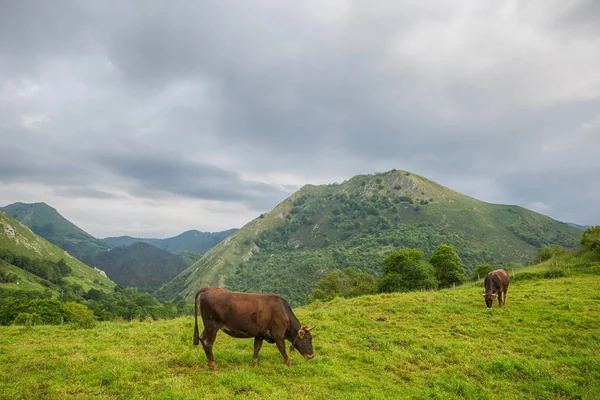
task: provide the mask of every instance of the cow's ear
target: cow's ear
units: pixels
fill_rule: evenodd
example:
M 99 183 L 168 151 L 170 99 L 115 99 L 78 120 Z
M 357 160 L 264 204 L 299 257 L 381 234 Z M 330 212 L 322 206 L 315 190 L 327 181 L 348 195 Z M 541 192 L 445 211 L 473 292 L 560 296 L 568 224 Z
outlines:
M 305 334 L 305 331 L 302 329 L 301 328 L 298 332 L 298 337 L 303 338 Z

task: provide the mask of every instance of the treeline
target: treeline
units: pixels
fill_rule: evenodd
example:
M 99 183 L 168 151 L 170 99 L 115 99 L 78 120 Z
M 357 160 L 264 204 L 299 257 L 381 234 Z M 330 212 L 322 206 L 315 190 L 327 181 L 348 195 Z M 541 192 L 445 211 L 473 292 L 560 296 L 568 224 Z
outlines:
M 137 289 L 118 285 L 109 293 L 93 288 L 86 291 L 81 285 L 62 279 L 71 274 L 71 269 L 62 258 L 56 262 L 44 259 L 36 259 L 16 254 L 8 249 L 0 249 L 0 266 L 11 264 L 38 277 L 40 284 L 48 288 L 43 291 L 12 289 L 0 290 L 0 325 L 21 324 L 51 324 L 74 323 L 84 327 L 89 327 L 97 321 L 105 321 L 118 319 L 129 320 L 150 318 L 155 319 L 173 318 L 190 312 L 189 305 L 183 301 L 177 303 L 161 302 L 149 293 L 140 293 Z M 19 275 L 2 268 L 0 275 L 0 283 L 19 283 Z
M 328 301 L 336 297 L 354 297 L 369 294 L 413 291 L 434 289 L 446 287 L 462 283 L 466 280 L 464 265 L 460 258 L 451 245 L 442 244 L 425 260 L 423 251 L 407 248 L 393 252 L 384 259 L 381 266 L 384 275 L 377 279 L 371 275 L 358 272 L 351 268 L 347 268 L 341 273 L 334 271 L 318 283 L 312 293 L 308 296 L 307 301 L 312 302 L 316 300 Z
M 459 256 L 450 245 L 440 245 L 429 258 L 424 259 L 424 254 L 421 250 L 407 248 L 393 252 L 383 260 L 381 268 L 384 273 L 382 277 L 378 279 L 369 274 L 359 272 L 349 267 L 341 272 L 335 271 L 320 281 L 307 299 L 309 303 L 317 300 L 329 301 L 337 297 L 348 298 L 371 294 L 436 289 L 459 284 L 466 280 L 465 271 Z M 550 263 L 550 269 L 539 272 L 523 272 L 516 275 L 518 280 L 565 277 L 568 272 L 600 274 L 600 226 L 592 226 L 583 232 L 580 242 L 581 248 L 575 251 L 557 245 L 539 248 L 533 264 Z M 469 278 L 473 280 L 479 280 L 494 269 L 491 265 L 482 262 L 472 271 Z
M 8 249 L 0 248 L 0 260 L 13 265 L 41 278 L 48 281 L 61 286 L 65 284 L 63 278 L 71 274 L 71 269 L 62 258 L 56 262 L 44 259 L 34 259 L 26 256 L 18 255 Z M 14 279 L 12 275 L 10 279 Z
M 188 267 L 188 265 L 181 257 L 143 242 L 138 242 L 128 246 L 121 246 L 98 254 L 91 260 L 91 264 L 105 271 L 109 278 L 116 283 L 127 286 L 143 287 L 152 286 L 159 286 L 169 281 Z
M 91 327 L 98 321 L 122 320 L 167 319 L 190 313 L 190 305 L 183 301 L 177 303 L 161 302 L 151 295 L 139 293 L 136 288 L 127 288 L 119 285 L 115 286 L 113 292 L 107 293 L 93 288 L 86 292 L 77 284 L 65 286 L 57 299 L 49 290 L 44 291 L 4 290 L 0 292 L 0 325 L 21 324 L 53 324 L 74 323 L 83 327 Z

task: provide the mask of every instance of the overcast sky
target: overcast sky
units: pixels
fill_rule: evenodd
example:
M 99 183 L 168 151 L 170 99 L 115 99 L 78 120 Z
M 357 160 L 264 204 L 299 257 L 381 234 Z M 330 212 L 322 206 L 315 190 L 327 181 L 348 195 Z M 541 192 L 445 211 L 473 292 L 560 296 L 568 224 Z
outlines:
M 218 231 L 240 226 L 273 207 L 302 185 L 340 182 L 355 175 L 398 169 L 408 170 L 484 201 L 521 205 L 560 220 L 585 224 L 600 224 L 600 2 L 595 0 L 459 1 L 229 0 L 207 1 L 20 1 L 3 1 L 0 13 L 0 206 L 15 202 L 46 202 L 78 226 L 97 237 L 124 235 L 167 238 L 189 229 Z

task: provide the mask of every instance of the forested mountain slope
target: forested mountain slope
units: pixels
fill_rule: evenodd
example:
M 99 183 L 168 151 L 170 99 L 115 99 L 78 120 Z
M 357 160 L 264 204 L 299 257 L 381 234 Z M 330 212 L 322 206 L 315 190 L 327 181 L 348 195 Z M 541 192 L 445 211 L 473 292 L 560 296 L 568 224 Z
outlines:
M 271 211 L 250 222 L 237 232 L 211 250 L 203 257 L 162 288 L 161 293 L 168 298 L 184 298 L 191 299 L 197 289 L 204 286 L 224 286 L 236 290 L 280 293 L 296 304 L 302 303 L 315 284 L 332 270 L 352 267 L 359 271 L 379 275 L 382 258 L 393 249 L 405 247 L 418 248 L 428 254 L 441 243 L 452 244 L 469 270 L 483 262 L 498 266 L 532 261 L 539 247 L 556 244 L 569 248 L 577 248 L 581 231 L 567 224 L 518 206 L 490 204 L 461 194 L 422 177 L 405 171 L 392 170 L 386 173 L 357 176 L 340 184 L 315 186 L 307 185 L 282 202 Z

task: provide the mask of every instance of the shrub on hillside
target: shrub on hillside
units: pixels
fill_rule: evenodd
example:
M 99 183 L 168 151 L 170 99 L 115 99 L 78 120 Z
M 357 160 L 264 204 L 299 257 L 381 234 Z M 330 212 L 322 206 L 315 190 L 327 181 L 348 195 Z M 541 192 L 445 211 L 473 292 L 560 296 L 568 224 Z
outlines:
M 487 274 L 493 270 L 492 266 L 488 264 L 479 264 L 473 271 L 471 276 L 475 279 L 481 279 L 487 275 Z
M 312 302 L 316 300 L 325 301 L 329 301 L 338 296 L 348 298 L 377 293 L 377 284 L 375 278 L 368 274 L 358 272 L 351 268 L 346 268 L 341 274 L 336 271 L 332 272 L 324 279 L 319 282 L 311 294 L 307 298 L 307 302 Z
M 24 313 L 19 313 L 12 322 L 15 325 L 22 325 L 28 327 L 29 327 L 42 324 L 42 321 L 41 316 L 35 313 L 30 313 L 22 312 Z
M 582 247 L 586 249 L 600 254 L 600 225 L 596 226 L 593 226 L 587 229 L 582 233 L 581 242 Z
M 30 299 L 17 298 L 7 301 L 0 309 L 0 325 L 9 325 L 13 323 L 19 314 L 38 314 L 41 318 L 41 323 L 55 325 L 62 324 L 64 321 L 64 313 L 61 307 L 61 303 L 57 300 L 52 298 L 38 299 L 28 300 Z
M 536 264 L 546 261 L 554 257 L 566 254 L 569 250 L 562 247 L 556 245 L 556 246 L 547 247 L 543 247 L 538 250 L 535 261 Z
M 62 304 L 62 309 L 65 319 L 64 317 L 65 322 L 70 323 L 77 327 L 82 328 L 92 328 L 96 325 L 97 319 L 93 311 L 86 306 L 75 302 L 67 302 Z
M 454 250 L 452 245 L 441 244 L 432 254 L 428 261 L 434 266 L 437 281 L 439 281 L 440 287 L 448 287 L 454 284 L 459 284 L 465 281 L 465 271 L 464 266 L 459 256 Z
M 394 252 L 384 259 L 382 267 L 384 274 L 378 283 L 380 292 L 391 292 L 406 291 L 437 288 L 438 283 L 435 277 L 435 273 L 432 265 L 423 260 L 423 252 L 416 249 L 404 249 Z

